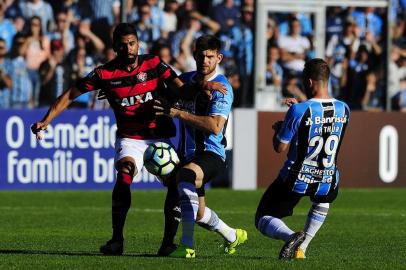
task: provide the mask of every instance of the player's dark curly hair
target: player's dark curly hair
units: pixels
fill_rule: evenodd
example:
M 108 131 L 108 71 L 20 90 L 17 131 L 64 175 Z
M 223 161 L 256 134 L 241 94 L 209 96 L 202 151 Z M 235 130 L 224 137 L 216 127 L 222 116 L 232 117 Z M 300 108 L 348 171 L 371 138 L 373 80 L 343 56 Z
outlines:
M 202 35 L 196 40 L 195 45 L 195 51 L 215 50 L 216 51 L 220 52 L 221 48 L 221 41 L 216 37 L 212 35 Z
M 315 58 L 306 62 L 304 67 L 303 74 L 304 79 L 311 79 L 317 81 L 321 81 L 328 82 L 330 74 L 330 69 L 327 63 L 323 59 L 319 58 Z
M 120 42 L 120 38 L 123 36 L 128 35 L 135 35 L 138 40 L 138 37 L 135 25 L 131 23 L 119 23 L 115 28 L 113 32 L 113 45 L 115 45 Z

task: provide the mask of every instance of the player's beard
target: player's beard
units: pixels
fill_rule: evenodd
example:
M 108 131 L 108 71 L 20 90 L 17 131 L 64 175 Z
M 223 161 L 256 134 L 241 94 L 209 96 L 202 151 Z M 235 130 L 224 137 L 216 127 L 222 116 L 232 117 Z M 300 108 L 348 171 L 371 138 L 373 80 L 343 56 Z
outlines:
M 209 74 L 210 74 L 215 71 L 216 67 L 217 66 L 211 67 L 212 66 L 208 66 L 206 67 L 200 67 L 198 70 L 198 71 L 201 75 L 205 76 Z
M 129 57 L 131 56 L 126 54 L 125 55 L 121 55 L 119 54 L 118 56 L 121 62 L 126 65 L 130 65 L 134 64 L 137 60 L 138 55 L 130 55 L 133 57 Z

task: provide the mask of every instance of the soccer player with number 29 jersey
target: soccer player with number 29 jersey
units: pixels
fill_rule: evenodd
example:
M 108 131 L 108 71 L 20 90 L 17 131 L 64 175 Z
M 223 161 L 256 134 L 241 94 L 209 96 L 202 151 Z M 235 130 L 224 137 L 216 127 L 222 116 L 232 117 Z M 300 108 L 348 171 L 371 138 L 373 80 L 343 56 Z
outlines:
M 339 173 L 336 161 L 349 119 L 350 113 L 348 106 L 343 102 L 330 97 L 328 93 L 328 83 L 330 71 L 326 62 L 321 59 L 312 59 L 306 63 L 303 73 L 303 83 L 309 100 L 291 105 L 283 122 L 274 123 L 275 134 L 273 139 L 274 149 L 279 153 L 286 150 L 289 146 L 288 158 L 275 181 L 268 187 L 259 204 L 256 215 L 255 224 L 258 230 L 263 234 L 271 238 L 283 240 L 285 243 L 280 252 L 279 258 L 287 260 L 295 258 L 304 260 L 306 250 L 308 245 L 322 225 L 327 215 L 330 203 L 334 201 L 338 193 Z M 294 208 L 303 196 L 309 196 L 313 203 L 309 211 L 303 231 L 297 232 L 292 231 L 281 219 L 287 216 L 291 216 Z
M 137 174 L 143 168 L 143 153 L 150 143 L 163 140 L 169 142 L 169 138 L 175 136 L 175 127 L 171 119 L 166 116 L 156 117 L 153 107 L 154 101 L 157 97 L 168 95 L 168 88 L 177 97 L 188 97 L 200 88 L 209 91 L 216 90 L 225 92 L 224 86 L 217 83 L 206 82 L 190 87 L 183 83 L 176 75 L 171 68 L 158 57 L 151 55 L 138 55 L 139 44 L 136 30 L 133 24 L 121 23 L 115 27 L 113 34 L 113 47 L 118 56 L 111 61 L 98 67 L 85 77 L 79 80 L 75 86 L 65 91 L 50 108 L 42 120 L 33 124 L 31 128 L 38 140 L 42 138 L 40 131 L 45 130 L 49 123 L 70 105 L 73 100 L 83 93 L 101 89 L 114 112 L 117 123 L 117 137 L 115 147 L 115 166 L 117 170 L 117 177 L 112 196 L 112 217 L 113 237 L 99 249 L 103 254 L 118 255 L 123 254 L 123 230 L 127 214 L 131 204 L 131 198 L 130 185 Z M 173 241 L 179 221 L 180 215 L 177 205 L 178 201 L 176 187 L 174 185 L 175 192 L 171 192 L 168 185 L 167 199 L 165 201 L 165 234 L 161 248 L 174 247 Z

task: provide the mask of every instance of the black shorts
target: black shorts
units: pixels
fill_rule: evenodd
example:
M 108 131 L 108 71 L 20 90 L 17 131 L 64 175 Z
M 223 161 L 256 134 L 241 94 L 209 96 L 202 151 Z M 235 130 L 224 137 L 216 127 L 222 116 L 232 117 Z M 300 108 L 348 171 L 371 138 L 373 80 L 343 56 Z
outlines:
M 301 198 L 305 196 L 309 196 L 312 202 L 317 203 L 330 203 L 334 201 L 338 194 L 338 185 L 335 189 L 331 189 L 328 194 L 324 196 L 308 195 L 300 194 L 292 191 L 292 185 L 286 184 L 279 176 L 267 189 L 263 195 L 259 203 L 256 214 L 256 224 L 262 216 L 270 215 L 277 218 L 281 218 L 292 215 L 294 207 L 298 204 Z
M 191 160 L 186 163 L 194 163 L 198 165 L 202 170 L 204 174 L 202 187 L 197 189 L 197 193 L 199 197 L 205 196 L 204 184 L 208 183 L 212 179 L 216 177 L 219 174 L 226 170 L 226 165 L 220 156 L 210 151 L 205 151 L 198 154 Z

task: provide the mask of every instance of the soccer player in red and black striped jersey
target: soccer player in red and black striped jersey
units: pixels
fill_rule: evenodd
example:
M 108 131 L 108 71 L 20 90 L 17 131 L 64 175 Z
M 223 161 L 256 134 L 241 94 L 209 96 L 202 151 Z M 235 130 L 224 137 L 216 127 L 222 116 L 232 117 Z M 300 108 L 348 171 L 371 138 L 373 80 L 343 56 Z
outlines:
M 115 164 L 117 171 L 117 177 L 112 196 L 112 217 L 113 237 L 99 249 L 104 254 L 119 255 L 123 254 L 123 229 L 127 213 L 131 204 L 131 198 L 130 185 L 133 179 L 142 168 L 143 164 L 143 153 L 148 145 L 156 141 L 168 140 L 175 135 L 176 129 L 171 119 L 166 116 L 156 117 L 153 107 L 154 99 L 172 93 L 175 97 L 192 98 L 195 92 L 201 90 L 226 92 L 222 84 L 210 82 L 204 82 L 198 85 L 190 86 L 183 83 L 176 75 L 172 69 L 157 56 L 149 55 L 138 55 L 139 46 L 137 33 L 133 24 L 121 23 L 113 31 L 113 47 L 118 56 L 111 61 L 94 69 L 89 75 L 77 81 L 76 86 L 65 91 L 50 108 L 42 120 L 33 124 L 31 128 L 37 139 L 41 139 L 40 131 L 45 130 L 50 122 L 69 106 L 74 99 L 85 92 L 102 89 L 114 112 L 117 124 L 117 131 Z M 178 226 L 180 214 L 177 207 L 178 201 L 176 187 L 169 185 L 165 206 L 165 230 L 163 242 L 160 251 L 173 246 L 173 240 Z

